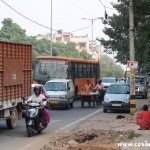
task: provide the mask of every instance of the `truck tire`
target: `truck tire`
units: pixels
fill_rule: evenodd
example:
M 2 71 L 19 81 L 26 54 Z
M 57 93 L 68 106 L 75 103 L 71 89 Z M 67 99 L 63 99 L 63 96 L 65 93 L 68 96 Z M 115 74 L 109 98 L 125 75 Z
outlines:
M 17 111 L 18 110 L 15 109 L 11 110 L 11 114 L 10 118 L 6 120 L 6 124 L 9 129 L 12 129 L 16 127 L 17 123 Z

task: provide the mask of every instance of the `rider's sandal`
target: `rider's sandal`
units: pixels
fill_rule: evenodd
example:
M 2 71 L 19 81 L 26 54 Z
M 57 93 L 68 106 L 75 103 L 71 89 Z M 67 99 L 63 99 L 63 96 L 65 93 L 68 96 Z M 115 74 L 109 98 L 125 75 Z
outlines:
M 44 128 L 43 124 L 41 122 L 39 125 L 40 128 Z

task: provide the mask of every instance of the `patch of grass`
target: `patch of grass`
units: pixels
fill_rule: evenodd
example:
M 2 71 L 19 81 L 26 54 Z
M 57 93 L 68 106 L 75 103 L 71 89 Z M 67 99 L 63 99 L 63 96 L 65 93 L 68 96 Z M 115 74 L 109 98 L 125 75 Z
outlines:
M 128 139 L 132 140 L 133 139 L 136 137 L 139 137 L 141 135 L 137 133 L 133 130 L 131 130 L 128 135 Z
M 130 115 L 133 116 L 136 114 L 132 112 L 131 111 Z

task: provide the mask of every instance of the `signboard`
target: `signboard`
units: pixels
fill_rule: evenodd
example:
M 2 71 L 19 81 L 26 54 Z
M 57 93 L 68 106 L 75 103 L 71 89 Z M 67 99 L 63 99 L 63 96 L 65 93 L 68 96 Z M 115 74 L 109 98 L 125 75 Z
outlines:
M 128 67 L 131 68 L 137 69 L 138 67 L 138 61 L 128 61 Z

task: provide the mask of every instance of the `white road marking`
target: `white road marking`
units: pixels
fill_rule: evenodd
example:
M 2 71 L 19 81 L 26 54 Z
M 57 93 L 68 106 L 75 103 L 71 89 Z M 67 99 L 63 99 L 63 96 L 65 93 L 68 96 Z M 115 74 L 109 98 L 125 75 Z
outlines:
M 53 123 L 59 122 L 63 120 L 52 120 L 51 119 L 50 124 Z
M 64 130 L 69 127 L 76 124 L 77 123 L 78 123 L 86 119 L 91 117 L 96 114 L 100 112 L 102 112 L 102 107 L 100 110 L 96 111 L 95 112 L 88 115 L 73 122 L 63 127 L 58 130 L 57 130 L 53 132 L 61 132 L 59 131 Z

